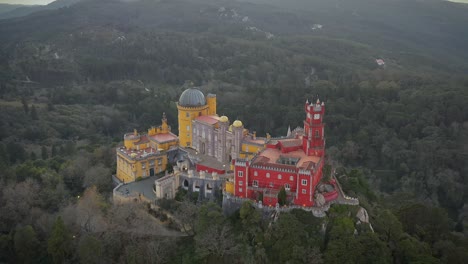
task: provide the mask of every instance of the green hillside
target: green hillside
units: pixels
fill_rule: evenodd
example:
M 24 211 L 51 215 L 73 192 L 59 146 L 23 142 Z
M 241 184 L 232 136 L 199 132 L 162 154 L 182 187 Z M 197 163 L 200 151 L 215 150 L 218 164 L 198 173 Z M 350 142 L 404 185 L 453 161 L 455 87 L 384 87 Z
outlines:
M 468 219 L 468 87 L 468 10 L 462 5 L 443 1 L 389 0 L 258 0 L 236 1 L 194 0 L 144 0 L 138 1 L 91 0 L 52 10 L 44 10 L 23 16 L 0 21 L 0 262 L 65 262 L 200 263 L 240 263 L 344 263 L 462 263 L 466 258 Z M 278 223 L 271 226 L 247 205 L 237 214 L 225 219 L 216 205 L 165 204 L 161 206 L 194 225 L 179 238 L 159 236 L 156 229 L 142 230 L 150 221 L 133 208 L 111 206 L 108 201 L 112 190 L 111 174 L 115 171 L 115 149 L 126 132 L 159 124 L 163 111 L 177 134 L 177 115 L 175 102 L 190 81 L 218 97 L 218 113 L 241 120 L 246 127 L 260 135 L 283 136 L 288 129 L 303 125 L 303 102 L 319 95 L 326 105 L 327 159 L 338 169 L 341 183 L 349 196 L 357 197 L 368 212 L 374 232 L 368 225 L 357 226 L 355 216 L 357 207 L 335 206 L 323 220 L 298 211 L 282 215 Z M 376 59 L 385 60 L 385 66 L 377 66 Z M 166 227 L 176 225 L 166 219 Z

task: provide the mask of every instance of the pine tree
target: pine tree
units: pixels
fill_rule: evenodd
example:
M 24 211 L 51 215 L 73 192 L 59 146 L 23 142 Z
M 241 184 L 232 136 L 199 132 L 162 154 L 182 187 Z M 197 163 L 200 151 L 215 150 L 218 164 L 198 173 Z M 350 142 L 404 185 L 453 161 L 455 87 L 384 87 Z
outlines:
M 44 146 L 42 146 L 41 149 L 41 158 L 44 160 L 48 159 L 48 152 L 46 147 Z
M 34 120 L 38 120 L 39 119 L 37 111 L 35 105 L 32 105 L 30 114 L 32 119 Z
M 281 204 L 281 206 L 286 204 L 287 196 L 286 191 L 284 187 L 284 185 L 279 192 L 278 195 L 278 202 L 280 206 Z
M 71 245 L 70 247 L 71 239 L 70 235 L 68 232 L 61 217 L 59 216 L 54 224 L 51 236 L 48 240 L 47 251 L 52 258 L 54 263 L 64 263 L 69 256 L 71 252 Z
M 37 158 L 37 156 L 35 152 L 33 151 L 31 151 L 30 156 L 31 161 L 32 160 L 36 160 Z
M 32 227 L 28 225 L 22 228 L 17 228 L 14 237 L 14 247 L 16 255 L 21 263 L 36 263 L 40 255 L 40 243 L 37 237 L 36 233 Z
M 57 154 L 57 149 L 55 145 L 53 145 L 52 148 L 51 152 L 51 156 L 53 157 L 57 156 L 58 152 Z

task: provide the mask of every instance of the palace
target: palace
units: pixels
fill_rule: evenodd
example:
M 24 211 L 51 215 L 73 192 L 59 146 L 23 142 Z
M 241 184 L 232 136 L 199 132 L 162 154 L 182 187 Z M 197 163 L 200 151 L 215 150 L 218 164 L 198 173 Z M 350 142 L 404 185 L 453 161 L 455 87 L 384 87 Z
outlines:
M 153 176 L 166 170 L 168 162 L 168 158 L 167 153 L 169 150 L 177 147 L 179 141 L 176 135 L 171 132 L 171 127 L 167 124 L 167 120 L 165 114 L 163 114 L 162 123 L 159 127 L 151 127 L 146 134 L 141 135 L 136 131 L 124 135 L 124 145 L 116 149 L 117 163 L 117 171 L 116 175 L 119 180 L 125 183 L 132 182 L 139 178 L 143 178 Z
M 322 169 L 324 165 L 325 143 L 323 117 L 325 113 L 325 104 L 318 99 L 313 103 L 306 102 L 304 108 L 306 117 L 302 128 L 289 131 L 285 137 L 273 138 L 267 134 L 267 137 L 257 137 L 255 132 L 250 132 L 239 119 L 231 123 L 228 117 L 216 115 L 216 95 L 210 93 L 205 97 L 201 91 L 195 88 L 191 88 L 184 91 L 177 102 L 179 131 L 178 137 L 173 134 L 164 114 L 161 126 L 149 129 L 147 134 L 139 135 L 136 131 L 124 135 L 124 146 L 117 148 L 117 178 L 124 183 L 130 182 L 164 172 L 169 164 L 174 165 L 174 173 L 155 180 L 154 191 L 157 198 L 173 198 L 178 187 L 184 188 L 190 192 L 198 192 L 200 197 L 211 199 L 214 193 L 223 191 L 226 195 L 255 200 L 267 206 L 275 206 L 278 202 L 278 194 L 282 188 L 286 191 L 287 203 L 308 207 L 319 206 L 338 197 L 334 183 L 319 184 L 322 178 Z

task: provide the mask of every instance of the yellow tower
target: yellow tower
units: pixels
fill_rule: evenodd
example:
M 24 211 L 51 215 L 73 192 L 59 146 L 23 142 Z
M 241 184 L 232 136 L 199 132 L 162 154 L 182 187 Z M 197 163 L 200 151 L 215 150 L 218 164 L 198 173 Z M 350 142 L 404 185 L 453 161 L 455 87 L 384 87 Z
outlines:
M 209 115 L 216 115 L 217 106 L 216 103 L 216 95 L 214 94 L 208 94 L 206 98 L 207 99 L 207 103 L 209 108 Z
M 203 93 L 199 90 L 195 88 L 189 88 L 182 93 L 177 104 L 178 112 L 179 134 L 179 140 L 180 146 L 185 147 L 192 147 L 192 120 L 199 116 L 210 115 L 216 115 L 216 95 L 208 95 L 208 103 Z

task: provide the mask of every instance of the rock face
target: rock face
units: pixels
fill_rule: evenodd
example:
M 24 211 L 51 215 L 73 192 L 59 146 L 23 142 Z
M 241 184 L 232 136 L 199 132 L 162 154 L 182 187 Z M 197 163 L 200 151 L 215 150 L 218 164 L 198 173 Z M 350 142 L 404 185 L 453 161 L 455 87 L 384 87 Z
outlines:
M 362 207 L 361 206 L 356 215 L 356 216 L 359 220 L 360 222 L 365 223 L 369 223 L 369 217 L 367 211 Z
M 315 198 L 315 203 L 317 207 L 322 207 L 325 203 L 326 202 L 324 196 L 321 194 L 317 194 Z

